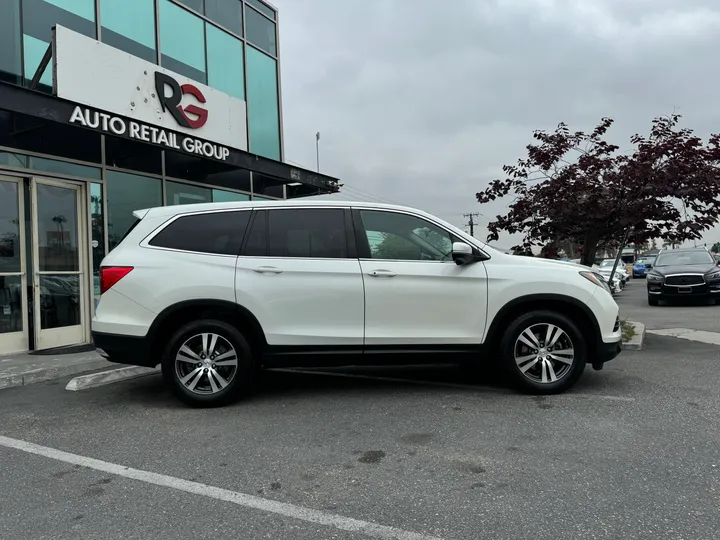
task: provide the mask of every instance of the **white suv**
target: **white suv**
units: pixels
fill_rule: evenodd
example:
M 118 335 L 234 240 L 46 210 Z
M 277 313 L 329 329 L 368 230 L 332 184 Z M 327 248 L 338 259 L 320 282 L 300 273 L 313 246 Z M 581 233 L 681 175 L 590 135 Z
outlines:
M 183 401 L 197 405 L 225 403 L 246 393 L 258 368 L 299 366 L 410 364 L 443 360 L 455 363 L 500 361 L 521 389 L 538 393 L 560 393 L 575 384 L 588 362 L 597 369 L 620 352 L 621 335 L 617 306 L 603 280 L 587 268 L 575 264 L 502 254 L 440 219 L 421 211 L 400 206 L 346 202 L 301 200 L 297 201 L 217 203 L 159 207 L 135 212 L 136 222 L 118 246 L 103 260 L 100 273 L 102 295 L 92 325 L 94 343 L 102 355 L 113 362 L 146 366 L 161 365 L 165 379 Z

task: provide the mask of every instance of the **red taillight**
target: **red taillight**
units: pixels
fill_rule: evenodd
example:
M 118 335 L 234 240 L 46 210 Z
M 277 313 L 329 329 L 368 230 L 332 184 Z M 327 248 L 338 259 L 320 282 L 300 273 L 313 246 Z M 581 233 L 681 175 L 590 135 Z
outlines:
M 121 267 L 111 267 L 100 267 L 100 293 L 103 294 L 134 269 L 130 267 L 125 266 Z

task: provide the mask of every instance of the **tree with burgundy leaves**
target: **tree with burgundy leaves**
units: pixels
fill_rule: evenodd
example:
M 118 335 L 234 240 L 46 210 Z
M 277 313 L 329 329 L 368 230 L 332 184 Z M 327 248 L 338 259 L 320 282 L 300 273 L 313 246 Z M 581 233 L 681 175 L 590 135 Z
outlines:
M 627 230 L 631 231 L 627 242 L 639 245 L 660 237 L 673 244 L 701 238 L 703 232 L 715 224 L 720 216 L 720 135 L 711 135 L 706 143 L 688 128 L 679 128 L 680 114 L 654 118 L 649 134 L 631 136 L 632 152 L 625 154 L 619 152 L 619 147 L 606 141 L 606 136 L 614 120 L 604 117 L 591 133 L 571 132 L 566 124 L 560 123 L 554 133 L 538 130 L 533 133 L 534 143 L 527 146 L 527 157 L 503 168 L 506 178 L 493 180 L 485 190 L 475 195 L 481 204 L 513 195 L 506 214 L 497 216 L 488 226 L 488 241 L 497 240 L 501 231 L 523 234 L 522 249 L 566 242 L 581 245 L 581 263 L 590 265 L 594 262 L 599 244 L 618 244 Z

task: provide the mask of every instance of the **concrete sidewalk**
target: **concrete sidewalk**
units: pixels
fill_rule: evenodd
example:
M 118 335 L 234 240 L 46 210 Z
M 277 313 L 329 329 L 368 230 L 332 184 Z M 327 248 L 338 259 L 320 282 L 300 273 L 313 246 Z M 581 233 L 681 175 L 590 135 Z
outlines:
M 106 361 L 93 351 L 72 354 L 44 355 L 19 354 L 4 356 L 0 356 L 0 389 L 30 384 L 59 378 L 85 372 L 107 368 L 117 368 L 121 365 Z

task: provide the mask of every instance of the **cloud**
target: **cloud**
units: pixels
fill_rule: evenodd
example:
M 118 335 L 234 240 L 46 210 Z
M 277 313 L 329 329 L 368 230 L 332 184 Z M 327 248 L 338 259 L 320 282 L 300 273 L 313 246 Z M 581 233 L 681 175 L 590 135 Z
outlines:
M 395 202 L 420 207 L 462 227 L 464 213 L 478 211 L 489 218 L 504 212 L 506 201 L 479 206 L 473 195 L 502 173 L 501 166 L 522 157 L 534 129 L 552 129 L 562 120 L 575 129 L 590 130 L 603 115 L 616 118 L 611 140 L 625 146 L 631 134 L 648 131 L 653 116 L 677 110 L 684 116 L 683 124 L 703 136 L 720 130 L 716 52 L 720 46 L 720 5 L 714 0 L 582 0 L 456 0 L 450 3 L 433 0 L 274 0 L 279 9 L 285 149 L 287 159 L 310 168 L 315 167 L 315 132 L 321 131 L 320 158 L 322 171 L 339 177 L 346 184 L 342 197 Z M 707 234 L 707 242 L 720 240 L 720 227 Z M 518 238 L 505 236 L 498 243 L 509 246 Z M 475 235 L 487 234 L 482 226 Z

